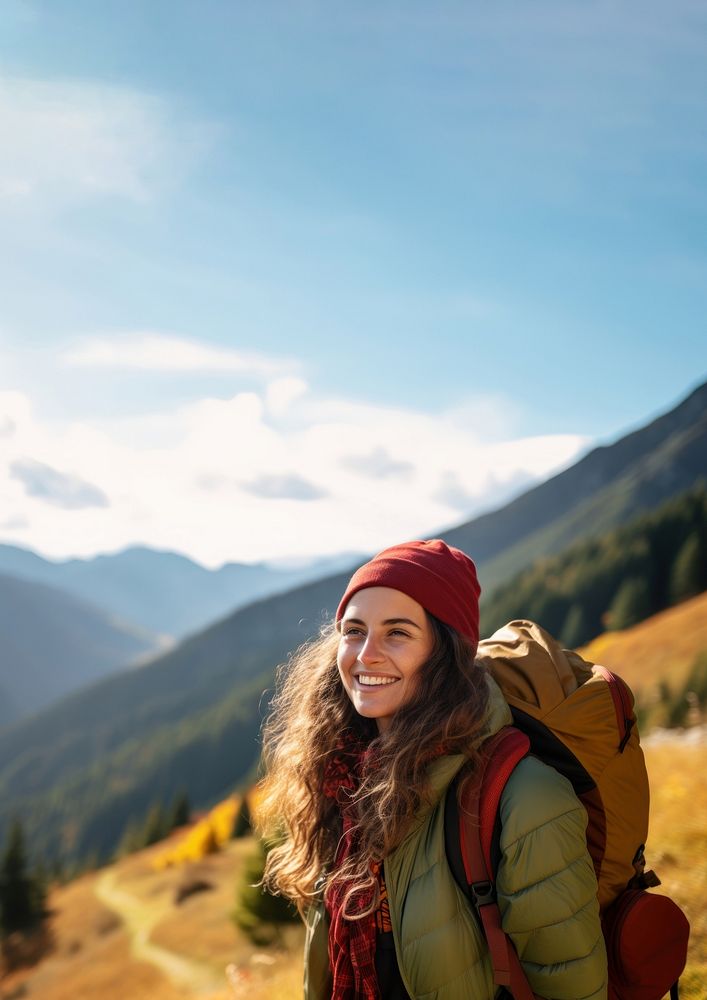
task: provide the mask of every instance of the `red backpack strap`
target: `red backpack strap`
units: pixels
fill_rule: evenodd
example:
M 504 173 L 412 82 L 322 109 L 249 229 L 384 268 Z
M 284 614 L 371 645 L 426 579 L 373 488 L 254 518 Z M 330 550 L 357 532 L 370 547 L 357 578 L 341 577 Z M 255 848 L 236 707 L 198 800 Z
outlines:
M 495 881 L 492 860 L 493 835 L 502 792 L 516 765 L 530 750 L 530 741 L 526 734 L 508 725 L 485 742 L 477 770 L 472 779 L 463 785 L 460 802 L 459 817 L 461 850 L 465 873 L 485 934 L 493 967 L 495 984 L 509 987 L 514 1000 L 533 1000 L 534 996 L 512 943 L 502 928 L 500 911 L 496 900 Z

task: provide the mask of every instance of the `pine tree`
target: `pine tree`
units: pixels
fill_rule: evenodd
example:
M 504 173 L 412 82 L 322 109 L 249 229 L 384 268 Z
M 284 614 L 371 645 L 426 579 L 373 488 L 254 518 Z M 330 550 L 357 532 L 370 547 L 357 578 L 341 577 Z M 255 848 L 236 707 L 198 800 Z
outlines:
M 10 827 L 6 847 L 0 862 L 0 925 L 3 936 L 8 936 L 16 931 L 27 931 L 40 922 L 44 914 L 45 903 L 44 886 L 29 872 L 23 829 L 20 822 L 17 818 Z
M 569 649 L 574 649 L 591 638 L 582 606 L 578 604 L 573 604 L 570 608 L 560 633 L 560 638 L 563 645 Z
M 236 907 L 232 914 L 233 921 L 259 946 L 271 943 L 279 938 L 279 925 L 298 920 L 297 910 L 283 897 L 272 895 L 264 890 L 260 884 L 263 875 L 267 851 L 262 841 L 258 840 L 254 851 L 245 861 L 237 894 Z
M 701 551 L 700 537 L 696 531 L 689 535 L 681 547 L 676 557 L 671 570 L 669 586 L 669 598 L 672 604 L 685 600 L 700 593 L 705 588 L 705 568 L 706 554 Z
M 247 796 L 244 795 L 241 802 L 240 807 L 236 816 L 232 833 L 232 839 L 240 838 L 245 836 L 251 832 L 251 816 Z
M 187 793 L 184 789 L 177 794 L 174 800 L 171 811 L 168 825 L 170 830 L 184 825 L 189 822 L 191 814 L 191 809 Z
M 621 585 L 615 595 L 608 612 L 608 623 L 612 631 L 627 628 L 649 617 L 653 611 L 650 592 L 647 581 L 642 577 L 629 577 Z
M 36 865 L 35 865 L 32 878 L 33 884 L 33 907 L 38 914 L 43 915 L 46 907 L 46 899 L 49 891 L 50 881 L 50 874 L 48 865 L 42 857 Z
M 697 655 L 693 663 L 685 686 L 688 693 L 692 693 L 695 697 L 698 705 L 701 710 L 707 707 L 707 648 Z
M 150 809 L 145 823 L 143 841 L 144 846 L 149 846 L 163 839 L 169 831 L 168 826 L 169 821 L 161 802 L 156 802 Z
M 134 820 L 130 820 L 124 829 L 115 852 L 115 857 L 118 858 L 128 855 L 138 850 L 144 846 L 144 824 L 139 823 Z

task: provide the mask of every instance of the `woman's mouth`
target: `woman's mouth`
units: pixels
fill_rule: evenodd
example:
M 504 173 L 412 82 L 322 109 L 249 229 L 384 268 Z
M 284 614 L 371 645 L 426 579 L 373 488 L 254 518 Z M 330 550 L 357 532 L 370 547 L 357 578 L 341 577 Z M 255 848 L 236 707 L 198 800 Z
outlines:
M 397 682 L 398 678 L 388 676 L 371 674 L 358 674 L 355 678 L 359 685 L 366 688 L 373 687 L 387 686 Z

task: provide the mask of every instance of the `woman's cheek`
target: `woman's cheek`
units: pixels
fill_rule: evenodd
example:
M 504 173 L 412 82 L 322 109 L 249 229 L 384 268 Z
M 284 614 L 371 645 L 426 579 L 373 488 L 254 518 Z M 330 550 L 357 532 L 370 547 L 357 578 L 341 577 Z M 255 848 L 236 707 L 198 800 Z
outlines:
M 350 680 L 347 676 L 342 658 L 337 657 L 337 669 L 341 683 L 349 698 L 351 698 Z

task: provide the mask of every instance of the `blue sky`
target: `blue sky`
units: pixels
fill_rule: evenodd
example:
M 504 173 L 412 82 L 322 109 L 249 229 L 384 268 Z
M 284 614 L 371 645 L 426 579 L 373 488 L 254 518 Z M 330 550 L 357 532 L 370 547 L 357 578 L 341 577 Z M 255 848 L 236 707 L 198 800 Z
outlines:
M 707 9 L 701 2 L 406 3 L 27 2 L 5 0 L 0 9 L 0 537 L 58 557 L 111 550 L 135 541 L 180 550 L 208 563 L 368 549 L 464 520 L 674 404 L 707 376 Z

